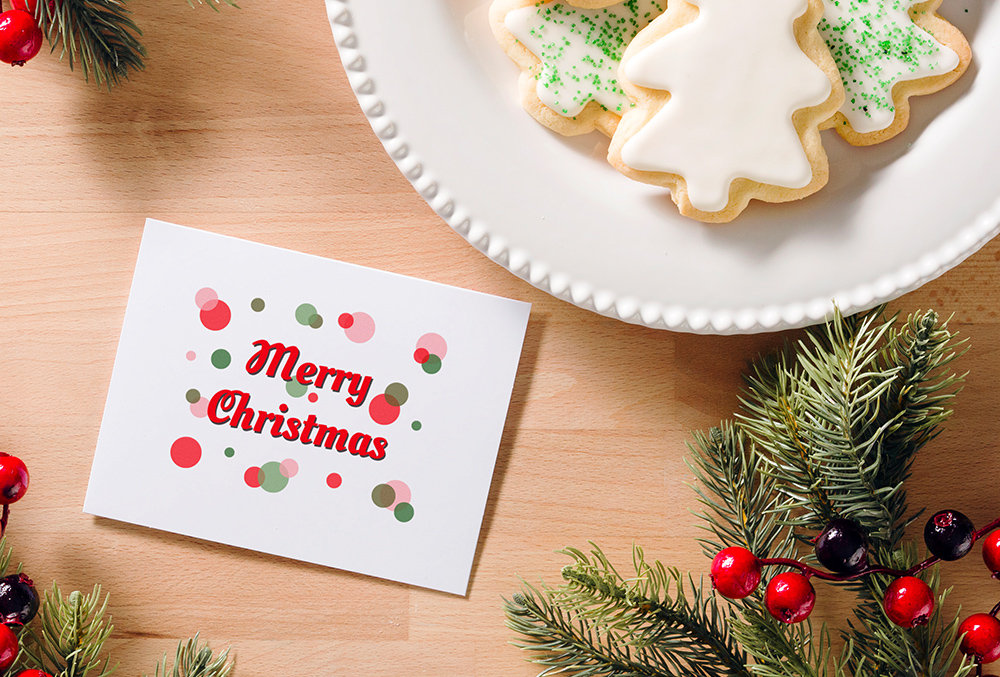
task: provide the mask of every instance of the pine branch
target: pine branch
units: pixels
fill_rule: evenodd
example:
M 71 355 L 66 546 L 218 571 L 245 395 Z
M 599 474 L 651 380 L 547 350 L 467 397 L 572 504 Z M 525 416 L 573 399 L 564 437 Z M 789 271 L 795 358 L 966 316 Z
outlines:
M 228 662 L 229 648 L 215 657 L 208 645 L 198 648 L 199 637 L 197 633 L 194 637 L 179 643 L 171 669 L 167 669 L 167 657 L 165 653 L 162 661 L 157 662 L 153 677 L 228 677 L 233 668 L 233 662 Z
M 939 322 L 935 311 L 911 314 L 900 331 L 893 330 L 880 360 L 887 368 L 899 367 L 898 374 L 886 396 L 884 409 L 886 420 L 893 422 L 883 441 L 885 461 L 881 467 L 876 481 L 882 486 L 895 488 L 886 501 L 893 524 L 889 541 L 892 547 L 896 547 L 902 539 L 906 527 L 917 515 L 907 517 L 907 503 L 904 483 L 908 476 L 916 453 L 935 437 L 952 411 L 945 406 L 960 392 L 964 374 L 948 373 L 948 366 L 968 349 L 965 340 L 957 341 L 945 322 Z
M 207 5 L 217 12 L 219 11 L 218 5 L 224 2 L 228 5 L 235 8 L 239 8 L 235 0 L 188 0 L 188 4 L 192 7 L 195 7 L 195 1 L 199 5 Z
M 689 601 L 681 574 L 658 563 L 646 564 L 641 549 L 634 549 L 635 578 L 622 578 L 596 545 L 589 556 L 576 549 L 565 550 L 575 561 L 563 569 L 564 586 L 539 590 L 527 584 L 505 606 L 508 626 L 525 638 L 514 644 L 533 653 L 531 660 L 548 668 L 541 675 L 562 671 L 581 676 L 600 675 L 691 675 L 697 677 L 733 676 L 749 677 L 745 654 L 739 650 L 728 633 L 727 620 L 712 599 L 705 598 L 699 587 L 689 580 L 692 595 Z
M 104 655 L 104 645 L 114 628 L 105 617 L 109 596 L 102 599 L 100 585 L 87 595 L 74 591 L 64 598 L 57 585 L 53 584 L 52 590 L 44 593 L 37 618 L 24 629 L 26 640 L 21 643 L 22 656 L 25 666 L 41 670 L 57 677 L 85 677 L 93 671 L 97 677 L 107 677 L 113 673 L 117 666 L 110 666 L 110 658 Z
M 794 554 L 795 541 L 788 525 L 788 515 L 775 479 L 764 472 L 766 462 L 742 429 L 725 422 L 718 428 L 713 428 L 708 435 L 694 433 L 696 446 L 689 446 L 690 456 L 688 463 L 698 481 L 693 487 L 706 511 L 698 514 L 721 542 L 700 538 L 706 555 L 712 557 L 725 546 L 744 546 L 759 557 L 786 557 Z M 824 674 L 829 660 L 828 631 L 821 627 L 819 646 L 814 648 L 810 624 L 789 626 L 774 619 L 763 605 L 760 590 L 742 601 L 742 619 L 730 618 L 731 629 L 741 645 L 755 660 L 754 673 L 768 677 L 804 677 Z
M 146 50 L 138 40 L 142 33 L 130 17 L 131 12 L 125 8 L 126 0 L 52 0 L 51 10 L 47 1 L 37 2 L 36 18 L 53 51 L 60 50 L 60 59 L 66 58 L 72 70 L 79 64 L 86 80 L 90 81 L 91 75 L 97 85 L 106 84 L 109 88 L 128 79 L 129 72 L 143 70 Z

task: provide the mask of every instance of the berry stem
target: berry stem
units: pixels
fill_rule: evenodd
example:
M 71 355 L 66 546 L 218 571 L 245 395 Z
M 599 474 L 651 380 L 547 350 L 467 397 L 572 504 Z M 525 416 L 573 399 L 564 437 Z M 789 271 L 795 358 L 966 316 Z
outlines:
M 902 571 L 879 566 L 871 566 L 851 574 L 836 574 L 817 569 L 796 560 L 788 558 L 762 558 L 760 561 L 762 565 L 788 566 L 797 569 L 808 578 L 814 576 L 822 580 L 839 581 L 845 581 L 854 580 L 870 574 L 885 574 L 898 577 L 908 574 Z

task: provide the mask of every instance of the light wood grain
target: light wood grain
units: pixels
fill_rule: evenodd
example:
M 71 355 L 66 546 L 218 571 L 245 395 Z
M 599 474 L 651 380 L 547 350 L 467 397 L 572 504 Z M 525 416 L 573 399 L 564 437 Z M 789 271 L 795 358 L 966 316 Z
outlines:
M 651 556 L 702 575 L 709 564 L 699 553 L 684 445 L 689 432 L 731 415 L 745 361 L 795 334 L 707 338 L 650 330 L 606 319 L 555 300 L 488 261 L 437 218 L 387 159 L 354 100 L 337 58 L 322 2 L 268 3 L 246 0 L 241 10 L 191 10 L 183 0 L 162 0 L 133 6 L 150 52 L 147 70 L 113 93 L 98 90 L 46 53 L 22 69 L 0 71 L 0 404 L 0 449 L 24 458 L 32 471 L 31 491 L 13 510 L 8 537 L 33 578 L 43 589 L 56 579 L 66 589 L 106 586 L 116 629 L 111 647 L 124 675 L 151 671 L 159 655 L 198 630 L 216 647 L 234 645 L 240 677 L 288 674 L 481 676 L 537 674 L 509 642 L 499 602 L 524 579 L 555 581 L 565 559 L 552 551 L 595 539 L 622 565 L 635 541 Z M 147 216 L 525 301 L 534 305 L 467 599 L 95 518 L 80 512 L 143 223 Z M 1000 513 L 997 396 L 1000 373 L 998 302 L 1000 244 L 992 243 L 955 270 L 893 304 L 902 310 L 937 307 L 972 343 L 963 365 L 972 371 L 948 429 L 918 460 L 910 487 L 911 505 L 962 509 L 980 524 Z M 952 603 L 986 611 L 1000 596 L 976 555 L 945 569 L 946 582 L 957 586 Z M 847 608 L 823 588 L 816 617 L 842 623 Z

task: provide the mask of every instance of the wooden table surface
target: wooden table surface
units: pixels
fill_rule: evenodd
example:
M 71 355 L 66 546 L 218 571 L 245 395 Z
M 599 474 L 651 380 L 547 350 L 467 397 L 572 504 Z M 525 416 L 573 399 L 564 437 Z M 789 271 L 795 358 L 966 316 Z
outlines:
M 689 431 L 712 425 L 732 414 L 745 361 L 795 333 L 737 337 L 692 336 L 627 325 L 557 301 L 494 264 L 447 227 L 411 188 L 384 153 L 347 86 L 321 0 L 274 3 L 245 0 L 242 9 L 192 9 L 182 0 L 161 0 L 132 5 L 149 51 L 148 68 L 108 94 L 45 52 L 24 68 L 0 70 L 0 449 L 25 459 L 32 473 L 31 490 L 12 512 L 8 540 L 38 586 L 88 590 L 98 582 L 110 593 L 115 632 L 110 646 L 123 674 L 151 673 L 157 657 L 197 631 L 217 648 L 233 645 L 239 675 L 534 675 L 505 629 L 500 598 L 517 590 L 519 577 L 556 582 L 566 558 L 553 551 L 597 540 L 617 563 L 629 564 L 631 543 L 641 544 L 649 556 L 701 575 L 709 564 L 700 554 L 684 455 Z M 146 216 L 521 300 L 534 305 L 466 599 L 88 516 L 81 510 L 143 224 Z M 960 508 L 980 524 L 1000 514 L 997 399 L 1000 280 L 1000 243 L 994 241 L 954 270 L 892 304 L 903 311 L 932 307 L 954 317 L 952 323 L 972 344 L 963 366 L 971 371 L 946 432 L 920 455 L 910 486 L 911 506 Z M 987 611 L 1000 597 L 1000 586 L 989 580 L 977 555 L 947 567 L 945 581 L 956 586 L 953 603 Z M 816 617 L 843 621 L 846 609 L 821 602 Z

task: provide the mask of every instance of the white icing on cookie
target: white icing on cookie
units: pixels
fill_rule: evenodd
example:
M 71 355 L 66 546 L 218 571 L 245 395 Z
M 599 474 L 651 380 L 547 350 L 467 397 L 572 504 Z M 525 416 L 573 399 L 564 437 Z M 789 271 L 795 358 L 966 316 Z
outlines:
M 909 11 L 918 0 L 825 0 L 825 14 L 819 25 L 820 32 L 829 47 L 840 72 L 846 95 L 845 103 L 840 109 L 854 130 L 860 133 L 880 131 L 890 126 L 895 119 L 895 105 L 891 92 L 893 86 L 899 82 L 919 79 L 951 72 L 959 66 L 960 58 L 952 49 L 940 43 L 926 31 L 914 23 Z
M 690 203 L 701 211 L 720 211 L 727 206 L 731 182 L 740 177 L 781 187 L 802 188 L 812 181 L 812 168 L 791 118 L 795 110 L 823 103 L 831 94 L 831 83 L 824 71 L 809 59 L 797 44 L 792 22 L 808 10 L 808 0 L 686 0 L 699 8 L 699 16 L 628 58 L 622 69 L 625 78 L 638 86 L 670 91 L 670 98 L 659 112 L 622 146 L 622 162 L 635 170 L 674 173 L 685 178 Z
M 665 10 L 666 0 L 629 0 L 603 9 L 584 9 L 570 6 L 562 2 L 539 3 L 509 12 L 504 19 L 504 25 L 510 33 L 540 60 L 541 64 L 536 75 L 538 96 L 542 103 L 562 116 L 571 117 L 578 115 L 589 101 L 596 100 L 608 110 L 620 114 L 631 106 L 618 81 L 618 68 L 626 46 L 638 32 Z

